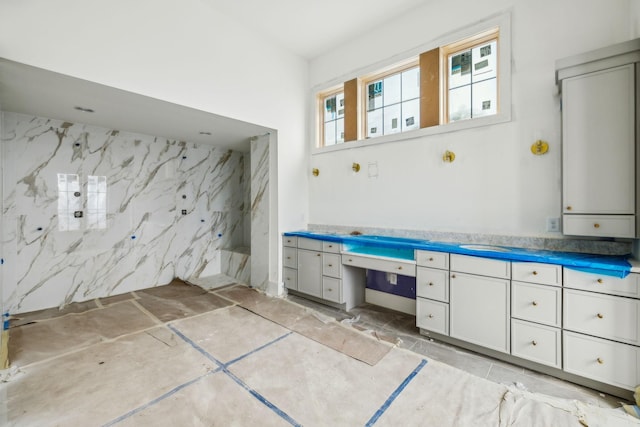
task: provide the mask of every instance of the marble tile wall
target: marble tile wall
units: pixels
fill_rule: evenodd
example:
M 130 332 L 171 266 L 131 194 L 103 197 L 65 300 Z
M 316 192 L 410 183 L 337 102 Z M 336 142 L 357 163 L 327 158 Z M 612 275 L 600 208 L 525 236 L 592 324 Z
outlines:
M 185 142 L 12 113 L 2 112 L 2 135 L 4 194 L 2 215 L 4 222 L 2 239 L 6 263 L 3 269 L 3 293 L 5 309 L 12 313 L 32 311 L 168 283 L 175 277 L 186 279 L 220 273 L 220 249 L 245 245 L 246 217 L 250 214 L 246 201 L 248 154 Z M 83 218 L 74 217 L 75 211 L 83 211 Z

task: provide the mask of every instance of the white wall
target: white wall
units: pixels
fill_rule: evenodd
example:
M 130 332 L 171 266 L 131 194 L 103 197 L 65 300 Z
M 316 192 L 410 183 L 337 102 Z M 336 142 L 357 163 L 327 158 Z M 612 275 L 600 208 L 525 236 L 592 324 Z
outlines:
M 203 110 L 273 128 L 278 130 L 278 145 L 279 225 L 283 230 L 303 227 L 307 218 L 305 166 L 308 150 L 304 143 L 308 80 L 308 65 L 306 61 L 271 44 L 259 35 L 212 8 L 202 0 L 148 0 L 132 1 L 33 0 L 26 2 L 0 0 L 0 57 Z
M 561 147 L 559 99 L 554 79 L 555 63 L 557 59 L 630 39 L 630 0 L 552 0 L 530 1 L 504 0 L 451 2 L 444 0 L 435 0 L 361 38 L 351 41 L 312 61 L 310 68 L 310 88 L 343 77 L 352 78 L 357 71 L 443 37 L 449 33 L 494 14 L 506 11 L 511 13 L 512 49 L 512 120 L 508 123 L 310 156 L 311 166 L 320 168 L 320 177 L 310 179 L 310 223 L 446 231 L 540 236 L 553 235 L 546 232 L 546 217 L 560 217 L 561 178 L 560 157 Z M 546 156 L 533 156 L 530 151 L 530 146 L 538 137 L 548 141 L 551 149 Z M 441 161 L 444 150 L 452 150 L 458 157 L 450 165 Z M 377 162 L 378 178 L 368 178 L 368 164 Z M 350 168 L 355 160 L 364 168 L 355 175 Z

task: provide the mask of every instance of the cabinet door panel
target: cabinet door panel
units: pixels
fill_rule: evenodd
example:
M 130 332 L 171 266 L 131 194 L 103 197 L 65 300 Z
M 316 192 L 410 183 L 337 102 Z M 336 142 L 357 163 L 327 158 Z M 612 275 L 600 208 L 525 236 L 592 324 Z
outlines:
M 631 64 L 565 79 L 562 83 L 563 177 L 563 212 L 569 214 L 634 214 L 635 208 L 635 136 L 634 132 L 635 120 L 634 64 Z
M 306 250 L 298 250 L 298 291 L 320 298 L 322 298 L 322 256 L 321 252 L 310 251 Z
M 503 352 L 510 352 L 510 280 L 459 273 L 452 273 L 450 277 L 450 336 L 482 346 Z

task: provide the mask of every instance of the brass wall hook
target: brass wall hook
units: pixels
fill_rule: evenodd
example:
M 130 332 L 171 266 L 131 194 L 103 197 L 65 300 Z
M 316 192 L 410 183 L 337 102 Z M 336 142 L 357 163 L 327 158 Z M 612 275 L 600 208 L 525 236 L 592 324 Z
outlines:
M 455 153 L 452 152 L 448 150 L 444 152 L 443 159 L 444 162 L 448 162 L 450 163 L 454 161 L 456 156 L 455 157 Z
M 542 155 L 547 153 L 549 148 L 549 146 L 547 142 L 539 139 L 531 145 L 531 152 L 535 155 Z
M 355 163 L 355 161 L 352 165 L 352 170 L 357 173 L 358 172 L 360 171 L 360 167 L 361 168 L 359 163 Z
M 320 173 L 318 168 L 313 168 L 312 171 L 312 175 L 316 177 L 320 174 L 318 173 Z

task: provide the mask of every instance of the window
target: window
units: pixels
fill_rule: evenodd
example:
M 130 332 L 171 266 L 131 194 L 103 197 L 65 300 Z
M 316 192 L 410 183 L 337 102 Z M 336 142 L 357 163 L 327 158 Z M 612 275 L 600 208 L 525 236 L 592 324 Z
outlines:
M 443 62 L 446 67 L 446 89 L 444 98 L 446 106 L 445 122 L 452 122 L 498 114 L 498 77 L 497 62 L 498 52 L 498 30 L 496 29 L 447 46 L 442 48 Z
M 340 90 L 341 91 L 321 95 L 323 110 L 323 138 L 324 146 L 334 145 L 345 141 L 344 134 L 344 126 L 345 106 L 344 91 Z
M 370 79 L 365 80 L 366 112 L 366 139 L 420 128 L 420 70 L 416 60 L 409 69 L 393 72 Z
M 423 133 L 414 133 L 415 136 L 445 132 L 501 122 L 510 120 L 510 108 L 500 111 L 500 104 L 509 106 L 510 92 L 510 17 L 506 14 L 492 19 L 491 29 L 487 30 L 486 22 L 476 24 L 459 32 L 459 40 L 422 52 L 416 48 L 404 61 L 359 76 L 317 94 L 318 116 L 317 147 L 327 147 L 358 140 L 358 145 L 365 145 L 367 140 L 383 137 L 380 142 L 410 138 L 399 134 L 424 129 Z M 501 39 L 500 31 L 505 31 Z M 387 136 L 398 134 L 395 138 Z

